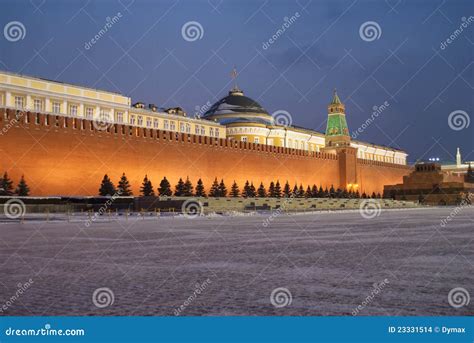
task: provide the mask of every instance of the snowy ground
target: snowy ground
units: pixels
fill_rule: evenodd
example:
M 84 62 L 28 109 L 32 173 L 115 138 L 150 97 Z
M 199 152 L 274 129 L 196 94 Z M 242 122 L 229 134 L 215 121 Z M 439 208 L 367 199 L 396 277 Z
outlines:
M 434 208 L 404 210 L 384 210 L 375 218 L 365 219 L 356 211 L 291 215 L 275 215 L 271 221 L 268 214 L 245 216 L 213 216 L 191 219 L 180 217 L 158 218 L 154 217 L 113 220 L 101 219 L 86 227 L 84 219 L 74 218 L 70 222 L 27 220 L 23 223 L 0 223 L 0 315 L 176 315 L 265 315 L 349 315 L 361 304 L 358 315 L 474 315 L 474 303 L 457 309 L 448 304 L 448 294 L 451 289 L 462 286 L 474 297 L 474 208 L 464 208 L 443 227 L 442 222 L 455 208 Z M 270 299 L 272 291 L 281 287 L 287 288 L 291 296 L 291 304 L 283 297 L 277 297 L 273 303 L 287 306 L 275 308 Z M 99 307 L 94 304 L 93 293 L 97 288 L 109 288 L 114 299 L 104 297 L 95 302 L 100 305 L 104 300 L 109 306 Z M 23 286 L 30 278 L 33 282 L 28 289 Z

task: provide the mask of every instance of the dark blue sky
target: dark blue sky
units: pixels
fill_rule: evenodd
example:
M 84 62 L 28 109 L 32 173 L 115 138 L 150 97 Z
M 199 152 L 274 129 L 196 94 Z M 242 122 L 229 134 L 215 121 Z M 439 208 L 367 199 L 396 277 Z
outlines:
M 404 149 L 410 154 L 409 161 L 436 156 L 444 160 L 454 160 L 455 147 L 461 147 L 464 159 L 474 160 L 473 141 L 474 123 L 461 122 L 461 130 L 451 129 L 447 119 L 452 111 L 465 111 L 458 116 L 470 121 L 474 114 L 474 43 L 473 28 L 474 2 L 470 1 L 261 1 L 63 1 L 53 0 L 35 1 L 1 0 L 0 18 L 1 30 L 12 21 L 21 21 L 26 31 L 24 38 L 15 42 L 8 41 L 3 33 L 0 37 L 0 69 L 118 92 L 132 97 L 133 101 L 154 103 L 161 107 L 181 106 L 189 113 L 194 113 L 196 107 L 214 102 L 225 95 L 231 86 L 230 72 L 235 64 L 239 72 L 238 84 L 246 94 L 261 103 L 269 113 L 279 110 L 289 111 L 294 124 L 324 131 L 328 104 L 335 86 L 345 104 L 350 132 L 355 131 L 373 113 L 373 107 L 388 102 L 389 106 L 359 135 L 358 139 Z M 202 38 L 190 42 L 182 37 L 182 26 L 189 21 L 196 21 L 202 26 Z M 89 50 L 84 47 L 110 19 L 120 12 L 121 17 Z M 380 28 L 378 39 L 372 40 L 360 34 L 361 25 L 369 21 L 376 22 Z M 263 46 L 292 15 L 294 21 L 266 50 Z M 442 50 L 441 46 L 464 21 L 466 27 Z

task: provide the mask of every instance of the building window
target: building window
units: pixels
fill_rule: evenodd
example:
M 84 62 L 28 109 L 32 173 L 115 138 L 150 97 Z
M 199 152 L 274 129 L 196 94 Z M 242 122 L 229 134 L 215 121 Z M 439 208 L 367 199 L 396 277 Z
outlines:
M 116 115 L 116 119 L 117 123 L 123 123 L 123 112 L 117 112 Z
M 153 121 L 153 125 L 155 129 L 159 127 L 159 120 L 155 118 Z
M 180 123 L 180 132 L 184 132 L 185 130 L 185 124 L 184 123 Z
M 101 109 L 100 112 L 100 120 L 104 122 L 108 122 L 110 121 L 109 112 L 108 110 Z
M 147 117 L 146 121 L 146 125 L 147 127 L 151 127 L 152 125 L 152 121 L 150 117 Z
M 34 103 L 33 101 L 34 107 L 34 111 L 39 112 L 43 111 L 43 101 L 40 99 L 34 99 Z
M 205 135 L 205 127 L 203 126 L 201 126 L 201 135 Z
M 169 130 L 169 121 L 168 120 L 164 120 L 164 128 L 165 130 Z
M 176 123 L 173 121 L 171 121 L 170 124 L 170 129 L 173 131 L 177 130 L 176 129 Z
M 138 116 L 137 124 L 140 126 L 144 125 L 143 124 L 143 116 Z
M 273 139 L 267 139 L 267 145 L 273 145 Z
M 259 138 L 260 137 L 255 137 L 254 139 L 254 143 L 260 144 L 258 143 L 260 143 Z
M 241 139 L 242 142 L 247 142 L 247 137 L 246 136 L 242 136 Z
M 305 146 L 304 142 L 301 142 L 300 147 L 301 145 L 301 150 L 305 150 Z
M 195 125 L 195 134 L 198 135 L 200 134 L 200 126 L 199 125 Z
M 77 116 L 78 112 L 78 109 L 77 105 L 70 105 L 69 111 L 71 116 Z
M 55 113 L 60 113 L 61 111 L 61 104 L 58 102 L 53 102 L 52 105 L 52 112 Z
M 93 119 L 94 113 L 94 109 L 90 107 L 87 107 L 86 110 L 86 119 Z
M 219 129 L 216 128 L 215 131 L 215 137 L 217 137 L 218 139 L 220 132 L 219 134 Z
M 130 117 L 130 123 L 131 125 L 135 125 L 135 117 L 136 116 L 132 115 Z
M 214 128 L 210 127 L 212 128 L 209 128 L 209 134 L 211 137 L 214 136 Z
M 15 96 L 15 107 L 18 108 L 22 109 L 24 108 L 24 104 L 25 102 L 24 97 L 20 96 Z
M 186 133 L 190 133 L 191 131 L 191 125 L 188 123 L 186 123 Z

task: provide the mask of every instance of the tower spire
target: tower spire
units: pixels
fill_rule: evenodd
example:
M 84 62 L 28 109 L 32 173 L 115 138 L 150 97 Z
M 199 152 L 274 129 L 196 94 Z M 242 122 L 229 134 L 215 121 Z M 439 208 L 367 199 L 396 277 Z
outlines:
M 456 158 L 456 164 L 458 167 L 462 164 L 462 160 L 459 146 L 457 149 Z
M 232 88 L 229 92 L 229 95 L 243 95 L 243 93 L 241 89 L 239 89 L 239 88 L 236 81 L 238 74 L 238 73 L 235 66 L 234 66 L 230 74 L 234 84 Z
M 345 114 L 345 107 L 338 96 L 336 89 L 334 89 L 333 97 L 332 100 L 328 106 L 328 116 L 326 132 L 326 146 L 349 146 L 351 138 L 350 139 L 348 127 Z

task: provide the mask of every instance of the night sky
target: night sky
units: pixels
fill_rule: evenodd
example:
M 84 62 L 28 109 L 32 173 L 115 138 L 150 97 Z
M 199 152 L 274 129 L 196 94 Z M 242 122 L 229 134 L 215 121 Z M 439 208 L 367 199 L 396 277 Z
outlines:
M 468 1 L 211 1 L 62 1 L 54 0 L 33 1 L 2 0 L 0 15 L 0 69 L 75 84 L 118 92 L 132 97 L 132 101 L 140 101 L 164 107 L 181 106 L 192 116 L 198 107 L 222 98 L 232 86 L 231 72 L 234 65 L 238 70 L 237 84 L 247 95 L 260 103 L 270 113 L 284 109 L 291 114 L 293 124 L 324 131 L 328 106 L 334 87 L 345 104 L 349 129 L 353 133 L 371 116 L 375 106 L 388 105 L 356 139 L 402 149 L 409 153 L 409 162 L 438 156 L 444 161 L 455 161 L 455 149 L 460 146 L 464 160 L 474 160 L 473 144 L 474 86 L 474 1 Z M 6 26 L 15 20 L 23 25 L 22 39 L 7 37 Z M 109 21 L 115 21 L 95 43 L 89 43 Z M 198 30 L 182 31 L 183 25 L 190 22 Z M 365 31 L 359 29 L 367 21 L 369 28 Z M 276 34 L 286 22 L 283 34 Z M 268 43 L 274 34 L 276 39 Z M 454 38 L 446 43 L 452 34 Z

